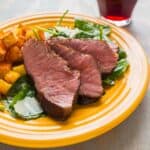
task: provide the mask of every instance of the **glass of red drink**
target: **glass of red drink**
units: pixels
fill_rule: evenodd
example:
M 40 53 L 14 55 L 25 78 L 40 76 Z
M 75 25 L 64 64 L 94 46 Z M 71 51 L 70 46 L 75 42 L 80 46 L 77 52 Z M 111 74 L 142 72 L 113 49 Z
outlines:
M 113 23 L 118 26 L 124 26 L 130 24 L 131 20 L 131 16 L 134 8 L 137 1 L 138 0 L 97 0 L 98 2 L 99 7 L 100 11 L 102 17 L 112 23 Z

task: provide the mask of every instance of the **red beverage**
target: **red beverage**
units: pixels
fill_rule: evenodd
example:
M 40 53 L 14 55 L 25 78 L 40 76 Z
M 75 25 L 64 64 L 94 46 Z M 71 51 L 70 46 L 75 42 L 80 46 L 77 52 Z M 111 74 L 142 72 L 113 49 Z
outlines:
M 115 22 L 117 23 L 118 21 L 118 23 L 122 21 L 124 21 L 124 23 L 128 24 L 127 20 L 128 21 L 130 21 L 130 20 L 132 13 L 132 12 L 137 1 L 138 0 L 98 0 L 98 2 L 100 10 L 101 15 L 106 19 L 110 20 L 115 23 Z M 121 27 L 121 24 L 120 25 Z

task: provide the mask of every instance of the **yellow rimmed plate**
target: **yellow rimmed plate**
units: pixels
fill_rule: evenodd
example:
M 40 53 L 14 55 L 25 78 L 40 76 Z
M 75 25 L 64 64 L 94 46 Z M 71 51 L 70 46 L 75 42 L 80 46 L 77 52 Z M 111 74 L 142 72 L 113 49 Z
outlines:
M 108 23 L 102 20 L 89 17 L 81 15 L 74 14 L 70 14 L 65 17 L 63 24 L 67 26 L 73 26 L 74 17 L 78 17 L 100 24 L 110 25 L 112 28 L 111 38 L 117 41 L 122 48 L 127 52 L 128 56 L 128 60 L 130 64 L 130 68 L 123 78 L 118 81 L 116 85 L 106 91 L 106 94 L 96 103 L 91 105 L 85 106 L 76 106 L 71 116 L 67 121 L 63 122 L 58 122 L 51 119 L 52 118 L 44 117 L 35 120 L 25 121 L 13 118 L 7 113 L 0 112 L 0 142 L 1 142 L 17 146 L 38 148 L 51 147 L 58 147 L 77 143 L 93 138 L 106 132 L 116 126 L 124 120 L 135 110 L 142 100 L 147 89 L 148 85 L 148 65 L 146 57 L 143 50 L 138 42 L 126 31 L 122 29 Z M 6 31 L 11 30 L 19 23 L 30 26 L 39 25 L 47 27 L 55 25 L 58 20 L 62 14 L 54 13 L 45 13 L 43 14 L 39 14 L 12 20 L 7 22 L 0 25 L 0 29 L 2 29 Z

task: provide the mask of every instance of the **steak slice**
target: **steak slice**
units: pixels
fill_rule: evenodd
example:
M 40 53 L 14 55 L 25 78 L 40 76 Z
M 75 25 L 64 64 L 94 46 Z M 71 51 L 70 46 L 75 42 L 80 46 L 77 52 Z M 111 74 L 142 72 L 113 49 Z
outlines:
M 75 102 L 80 82 L 79 77 L 80 79 L 80 73 L 77 71 L 73 71 L 68 67 L 68 63 L 60 57 L 53 52 L 48 45 L 41 41 L 33 40 L 35 39 L 29 39 L 24 45 L 22 50 L 23 52 L 24 61 L 27 72 L 32 78 L 35 84 L 38 94 L 38 99 L 46 113 L 57 119 L 62 120 L 66 119 L 71 113 L 72 111 L 73 103 Z
M 75 69 L 80 71 L 80 87 L 79 89 L 80 99 L 77 101 L 81 104 L 86 104 L 94 102 L 102 95 L 103 91 L 102 83 L 101 80 L 101 76 L 98 69 L 97 65 L 94 59 L 91 55 L 81 53 L 78 51 L 76 51 L 70 47 L 67 47 L 61 44 L 56 44 L 51 43 L 51 48 L 59 55 L 67 61 L 72 69 Z
M 52 41 L 55 42 L 66 45 L 66 46 L 70 46 L 76 50 L 80 51 L 81 52 L 89 54 L 93 56 L 97 62 L 99 68 L 101 72 L 102 73 L 106 74 L 111 72 L 115 67 L 116 66 L 118 57 L 112 48 L 104 41 L 89 39 L 67 39 L 57 38 L 53 38 L 49 40 L 48 43 Z
M 109 47 L 118 55 L 117 53 L 119 50 L 119 46 L 116 44 L 112 42 L 108 42 Z

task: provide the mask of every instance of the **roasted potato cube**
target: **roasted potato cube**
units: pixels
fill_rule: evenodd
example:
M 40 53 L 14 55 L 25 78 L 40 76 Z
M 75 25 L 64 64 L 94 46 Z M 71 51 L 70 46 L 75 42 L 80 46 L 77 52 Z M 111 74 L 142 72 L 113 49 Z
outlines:
M 21 47 L 22 47 L 22 46 L 24 43 L 26 39 L 25 38 L 26 31 L 25 27 L 21 24 L 19 24 L 14 30 L 13 32 L 16 37 L 17 37 L 17 41 L 16 46 Z
M 14 63 L 15 62 L 20 62 L 22 59 L 22 53 L 19 47 L 18 46 L 14 46 L 12 47 L 11 47 L 7 53 L 6 58 L 7 61 L 10 62 Z
M 5 46 L 2 40 L 0 38 L 0 46 L 1 48 L 5 48 Z
M 6 95 L 9 90 L 10 89 L 12 85 L 1 79 L 0 80 L 0 93 L 4 95 Z
M 10 63 L 6 63 L 2 62 L 1 64 L 0 62 L 0 78 L 3 78 L 7 72 L 9 72 L 11 69 L 11 64 Z
M 18 37 L 16 45 L 17 46 L 21 48 L 25 42 L 25 37 L 21 36 L 19 37 Z
M 7 81 L 9 83 L 14 83 L 21 75 L 18 73 L 14 71 L 10 71 L 5 75 L 4 80 Z
M 18 37 L 19 36 L 23 36 L 24 34 L 24 29 L 22 25 L 20 24 L 14 29 L 13 33 Z
M 25 75 L 26 73 L 24 65 L 21 65 L 13 67 L 13 71 L 17 72 L 21 75 Z
M 3 61 L 5 58 L 6 50 L 0 46 L 0 61 Z
M 1 29 L 0 31 L 0 39 L 1 39 L 4 37 L 4 33 Z
M 4 44 L 7 48 L 9 48 L 15 44 L 17 43 L 17 39 L 16 38 L 12 32 L 7 33 L 5 36 L 4 36 L 2 40 Z

